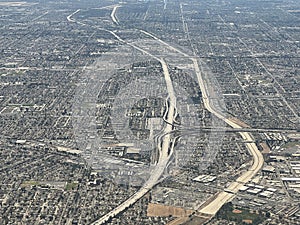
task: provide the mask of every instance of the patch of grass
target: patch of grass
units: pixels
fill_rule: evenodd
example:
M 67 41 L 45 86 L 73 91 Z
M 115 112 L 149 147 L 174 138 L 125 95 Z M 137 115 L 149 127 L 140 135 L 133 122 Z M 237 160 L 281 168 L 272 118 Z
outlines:
M 242 220 L 251 220 L 253 225 L 257 225 L 261 223 L 266 219 L 264 215 L 260 213 L 260 214 L 255 213 L 251 213 L 250 211 L 246 209 L 236 208 L 233 207 L 232 203 L 228 202 L 230 203 L 225 204 L 219 211 L 216 216 L 217 218 L 224 219 L 228 221 L 234 221 L 239 223 L 237 224 L 246 224 L 242 222 L 244 221 Z M 240 213 L 234 213 L 233 211 L 235 209 L 237 209 L 243 212 Z
M 41 184 L 37 181 L 24 181 L 21 185 L 21 187 L 24 187 L 37 186 Z
M 76 188 L 77 188 L 78 184 L 78 182 L 67 182 L 66 187 L 65 185 L 65 189 L 66 191 L 73 190 Z
M 282 148 L 288 148 L 286 149 L 297 147 L 295 146 L 300 145 L 300 142 L 298 141 L 294 141 L 296 142 L 289 142 L 282 146 Z

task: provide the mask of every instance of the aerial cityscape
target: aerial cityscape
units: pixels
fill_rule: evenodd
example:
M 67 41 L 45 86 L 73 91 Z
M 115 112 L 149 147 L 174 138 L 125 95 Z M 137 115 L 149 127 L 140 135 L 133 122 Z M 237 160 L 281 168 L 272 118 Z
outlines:
M 0 225 L 74 225 L 129 224 L 150 225 L 238 225 L 243 224 L 282 225 L 300 225 L 300 14 L 300 0 L 294 0 L 101 0 L 0 0 L 0 219 Z

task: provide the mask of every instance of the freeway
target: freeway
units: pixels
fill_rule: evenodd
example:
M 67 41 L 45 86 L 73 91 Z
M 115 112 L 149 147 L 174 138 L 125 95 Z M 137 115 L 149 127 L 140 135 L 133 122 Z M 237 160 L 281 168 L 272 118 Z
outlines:
M 167 90 L 169 95 L 168 100 L 169 98 L 168 112 L 165 118 L 166 121 L 165 126 L 159 138 L 157 138 L 158 142 L 159 156 L 157 163 L 152 171 L 150 177 L 141 188 L 141 189 L 125 201 L 109 212 L 91 224 L 95 225 L 104 224 L 109 220 L 128 208 L 141 198 L 147 193 L 158 183 L 162 180 L 161 178 L 169 164 L 171 157 L 172 159 L 174 144 L 175 141 L 171 142 L 171 132 L 173 128 L 174 116 L 176 116 L 176 98 L 174 90 L 170 76 L 167 64 L 163 58 L 159 58 L 153 55 L 147 51 L 131 43 L 129 43 L 124 40 L 113 31 L 97 27 L 94 28 L 105 31 L 111 34 L 118 40 L 122 43 L 128 45 L 158 61 L 159 61 L 162 67 L 164 76 L 166 82 Z M 78 21 L 72 18 L 72 16 L 80 11 L 80 8 L 76 11 L 68 16 L 68 21 L 73 22 L 79 24 L 83 26 L 87 26 L 87 24 Z M 119 5 L 115 5 L 111 16 L 114 17 L 115 12 Z
M 209 202 L 205 203 L 205 207 L 199 210 L 200 213 L 208 215 L 215 215 L 218 211 L 225 203 L 233 198 L 235 193 L 246 183 L 252 179 L 258 172 L 262 168 L 264 161 L 263 157 L 256 145 L 254 139 L 250 133 L 246 132 L 238 132 L 243 139 L 248 150 L 253 157 L 253 163 L 251 167 L 244 174 L 240 176 L 237 180 L 230 184 L 226 191 L 221 192 L 215 199 Z M 141 30 L 143 33 L 164 44 L 172 50 L 174 50 L 179 53 L 184 57 L 189 57 L 193 64 L 194 70 L 196 74 L 202 95 L 204 106 L 207 110 L 218 118 L 222 120 L 234 129 L 244 129 L 237 122 L 215 109 L 210 97 L 209 89 L 206 85 L 198 63 L 198 58 L 193 56 L 188 56 L 187 54 L 163 41 L 152 34 Z
M 126 42 L 119 36 L 115 32 L 97 27 L 97 28 L 110 33 L 121 42 L 130 46 L 144 53 L 157 60 L 161 63 L 166 82 L 167 88 L 169 94 L 170 102 L 168 110 L 167 121 L 168 121 L 165 125 L 163 132 L 163 137 L 159 139 L 158 148 L 159 146 L 159 158 L 150 178 L 146 182 L 141 189 L 120 205 L 93 223 L 94 224 L 102 224 L 106 222 L 135 203 L 139 199 L 143 196 L 158 183 L 166 168 L 173 152 L 173 147 L 170 148 L 171 139 L 170 132 L 172 132 L 174 119 L 174 115 L 176 112 L 176 99 L 174 91 L 166 62 L 161 58 L 157 57 L 145 50 L 131 43 Z M 228 201 L 234 197 L 234 195 L 244 183 L 248 182 L 253 176 L 255 176 L 262 166 L 264 161 L 262 155 L 257 148 L 257 147 L 253 142 L 255 141 L 251 134 L 247 132 L 238 132 L 246 142 L 246 146 L 253 157 L 253 163 L 249 170 L 242 175 L 226 189 L 233 193 L 226 191 L 221 192 L 214 200 L 204 205 L 207 205 L 198 211 L 205 214 L 213 215 Z M 143 33 L 151 37 L 155 40 L 167 46 L 168 48 L 177 52 L 182 56 L 188 58 L 192 61 L 193 67 L 197 77 L 205 108 L 211 113 L 228 124 L 230 126 L 235 129 L 242 129 L 243 127 L 233 120 L 227 117 L 223 113 L 216 110 L 211 101 L 210 96 L 209 89 L 205 84 L 204 79 L 199 66 L 197 57 L 189 55 L 174 47 L 146 31 L 140 30 Z M 71 22 L 76 22 L 82 25 L 87 25 L 70 18 L 72 17 L 72 13 L 68 19 Z M 113 18 L 117 7 L 115 6 L 112 15 Z
M 253 157 L 253 162 L 251 167 L 243 174 L 239 177 L 234 182 L 230 184 L 228 188 L 222 192 L 218 194 L 217 198 L 216 198 L 203 208 L 199 210 L 202 213 L 206 214 L 215 215 L 222 206 L 227 202 L 233 198 L 235 193 L 237 193 L 240 188 L 246 183 L 249 181 L 256 175 L 263 165 L 264 162 L 262 154 L 259 151 L 255 143 L 253 138 L 249 133 L 245 132 L 240 132 L 241 135 L 245 141 L 250 141 L 246 143 L 245 143 L 248 149 L 252 155 Z
M 158 145 L 159 153 L 159 157 L 158 161 L 153 170 L 150 177 L 138 192 L 137 192 L 128 199 L 115 208 L 111 211 L 103 216 L 98 220 L 91 224 L 95 225 L 104 224 L 110 219 L 114 217 L 131 206 L 137 201 L 141 198 L 159 182 L 167 167 L 171 158 L 173 153 L 174 141 L 173 142 L 172 147 L 170 147 L 171 142 L 172 138 L 171 137 L 171 133 L 173 126 L 174 117 L 176 110 L 175 108 L 176 104 L 176 98 L 174 90 L 170 76 L 167 64 L 163 59 L 159 59 L 162 66 L 167 88 L 169 96 L 170 102 L 166 119 L 167 119 L 167 122 L 162 133 L 164 134 L 159 139 Z
M 181 127 L 177 130 L 179 131 L 191 133 L 204 132 L 221 132 L 238 133 L 242 132 L 261 133 L 272 133 L 291 134 L 299 134 L 299 131 L 296 129 L 278 129 L 258 128 L 237 128 L 217 127 L 211 127 L 195 126 L 191 126 L 187 127 L 183 126 L 179 126 Z
M 203 208 L 199 212 L 205 214 L 215 215 L 219 210 L 225 203 L 233 198 L 235 193 L 246 183 L 252 179 L 259 171 L 262 167 L 264 162 L 263 156 L 256 146 L 255 141 L 251 134 L 247 132 L 238 132 L 246 143 L 245 144 L 253 158 L 253 163 L 250 168 L 227 188 L 231 192 L 225 191 L 221 192 L 216 198 Z M 199 85 L 202 92 L 203 100 L 205 108 L 210 112 L 220 119 L 221 119 L 233 128 L 238 129 L 242 129 L 241 126 L 231 119 L 226 117 L 220 112 L 216 111 L 210 103 L 210 100 L 208 92 L 208 87 L 206 87 L 201 73 L 199 67 L 198 62 L 196 58 L 192 58 L 192 59 L 197 76 Z
M 79 12 L 80 12 L 80 9 L 77 10 L 68 16 L 67 15 L 67 20 L 70 22 L 75 22 L 75 20 L 71 18 L 73 17 L 73 16 Z
M 253 162 L 251 167 L 226 189 L 233 193 L 229 193 L 227 190 L 222 192 L 213 200 L 207 203 L 205 203 L 205 207 L 199 210 L 199 212 L 204 214 L 215 215 L 218 211 L 225 203 L 233 198 L 235 193 L 246 183 L 252 179 L 259 171 L 262 167 L 264 162 L 263 156 L 256 146 L 255 141 L 253 137 L 250 133 L 246 132 L 238 132 L 243 139 L 248 150 L 253 157 Z M 217 111 L 211 101 L 209 90 L 211 90 L 207 87 L 200 69 L 198 61 L 198 57 L 190 56 L 178 49 L 165 42 L 154 35 L 142 30 L 139 30 L 143 33 L 149 36 L 170 48 L 172 50 L 174 50 L 179 53 L 184 57 L 188 58 L 192 61 L 194 70 L 196 74 L 198 81 L 199 86 L 202 93 L 202 97 L 204 106 L 207 110 L 218 118 L 222 120 L 234 129 L 242 129 L 244 128 L 231 118 L 229 118 L 221 112 Z
M 116 14 L 117 9 L 122 6 L 118 5 L 115 5 L 112 11 L 111 16 L 112 21 L 117 25 L 119 25 L 119 22 L 115 14 Z

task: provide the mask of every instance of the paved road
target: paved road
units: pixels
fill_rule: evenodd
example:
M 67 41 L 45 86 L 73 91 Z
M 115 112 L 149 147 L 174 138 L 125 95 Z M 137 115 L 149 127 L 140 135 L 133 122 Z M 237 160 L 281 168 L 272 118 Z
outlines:
M 253 164 L 249 169 L 227 188 L 231 193 L 224 191 L 219 194 L 216 199 L 209 203 L 207 206 L 200 210 L 201 213 L 215 215 L 218 211 L 225 203 L 233 198 L 235 193 L 246 183 L 252 179 L 259 171 L 263 167 L 264 160 L 262 155 L 256 146 L 255 141 L 251 134 L 247 132 L 238 132 L 246 142 L 246 146 L 253 157 Z M 201 72 L 199 68 L 198 62 L 196 58 L 192 58 L 192 59 L 197 76 L 199 85 L 202 92 L 203 100 L 205 108 L 210 112 L 220 119 L 221 119 L 233 128 L 238 129 L 242 129 L 242 127 L 232 120 L 227 118 L 220 112 L 216 111 L 210 103 L 209 95 L 207 89 L 209 89 L 205 86 Z
M 160 59 L 162 66 L 166 82 L 167 90 L 168 90 L 170 102 L 168 110 L 167 118 L 167 122 L 163 132 L 162 138 L 161 142 L 158 143 L 159 153 L 159 159 L 150 177 L 140 190 L 137 192 L 124 202 L 102 217 L 98 220 L 91 224 L 97 225 L 103 224 L 131 206 L 142 197 L 158 183 L 162 176 L 168 164 L 173 152 L 173 147 L 170 147 L 171 139 L 170 133 L 173 128 L 172 123 L 173 125 L 173 118 L 175 113 L 176 99 L 175 93 L 173 87 L 166 62 L 162 59 Z M 169 153 L 169 149 L 171 150 Z
M 67 15 L 67 20 L 70 22 L 75 22 L 75 21 L 72 17 L 79 12 L 80 12 L 80 9 L 77 10 L 68 16 Z
M 168 70 L 166 62 L 162 59 L 158 58 L 150 53 L 130 43 L 127 43 L 129 45 L 159 61 L 162 65 L 164 72 L 165 78 L 170 99 L 170 104 L 168 116 L 168 120 L 169 124 L 166 125 L 164 132 L 168 134 L 163 136 L 161 153 L 159 159 L 152 176 L 150 178 L 140 190 L 131 197 L 116 208 L 92 224 L 102 224 L 104 223 L 129 207 L 142 197 L 158 182 L 166 167 L 167 167 L 170 155 L 167 154 L 170 144 L 170 138 L 169 134 L 172 130 L 173 118 L 175 112 L 176 102 L 176 97 L 171 93 L 174 93 Z M 236 193 L 244 183 L 248 182 L 253 177 L 254 177 L 261 168 L 263 164 L 263 157 L 253 142 L 255 141 L 251 135 L 247 132 L 240 132 L 240 134 L 246 142 L 246 146 L 253 157 L 253 164 L 250 169 L 241 176 L 227 188 L 230 192 Z M 195 71 L 197 75 L 198 81 L 202 94 L 204 105 L 206 109 L 220 119 L 224 121 L 233 128 L 239 129 L 243 128 L 234 121 L 228 118 L 220 112 L 216 111 L 211 104 L 207 88 L 204 83 L 202 75 L 196 57 L 190 57 L 193 63 Z M 234 194 L 224 191 L 219 194 L 216 199 L 209 203 L 207 206 L 200 210 L 201 213 L 213 215 L 228 201 L 234 197 Z M 165 44 L 174 50 L 180 53 L 187 58 L 188 55 L 150 34 L 153 37 L 160 42 Z M 125 41 L 113 32 L 109 31 L 111 33 L 119 40 L 126 43 Z M 142 32 L 146 34 L 148 32 Z
M 158 142 L 159 153 L 159 157 L 158 162 L 152 172 L 150 177 L 140 190 L 124 202 L 102 217 L 98 220 L 91 224 L 95 225 L 103 224 L 131 206 L 137 201 L 141 198 L 159 182 L 167 167 L 169 163 L 169 160 L 172 156 L 173 152 L 174 142 L 172 147 L 170 146 L 171 142 L 171 132 L 173 128 L 174 115 L 176 114 L 176 98 L 172 82 L 170 76 L 167 64 L 163 59 L 161 59 L 134 45 L 129 43 L 125 43 L 148 55 L 157 60 L 161 63 L 163 71 L 167 89 L 169 96 L 169 104 L 167 116 L 166 118 L 167 122 L 161 136 L 162 136 L 162 140 L 158 139 L 162 142 Z M 124 41 L 119 37 L 118 35 L 118 39 Z M 116 34 L 113 35 L 117 36 Z
M 171 154 L 167 154 L 170 147 L 170 133 L 173 129 L 172 127 L 176 104 L 176 99 L 166 62 L 162 59 L 155 56 L 141 48 L 130 43 L 127 43 L 114 32 L 106 29 L 101 29 L 108 32 L 115 36 L 120 42 L 127 44 L 157 60 L 161 63 L 164 73 L 168 91 L 170 100 L 170 105 L 167 118 L 168 122 L 165 127 L 163 133 L 168 134 L 163 136 L 159 159 L 151 177 L 149 179 L 141 189 L 127 200 L 92 224 L 102 224 L 126 209 L 147 193 L 160 179 L 166 168 Z M 238 191 L 241 186 L 255 176 L 262 166 L 264 161 L 262 155 L 259 151 L 254 143 L 253 137 L 248 132 L 240 132 L 240 134 L 247 143 L 246 144 L 247 148 L 253 156 L 253 163 L 250 169 L 241 176 L 227 188 L 233 193 L 229 193 L 224 191 L 220 193 L 217 198 L 210 202 L 207 206 L 200 210 L 201 213 L 214 215 L 227 201 L 234 197 L 234 193 Z M 179 53 L 184 57 L 189 58 L 193 63 L 194 69 L 196 73 L 201 91 L 205 108 L 210 112 L 220 119 L 224 121 L 233 128 L 242 129 L 242 127 L 232 120 L 227 118 L 222 113 L 215 110 L 209 98 L 208 88 L 205 85 L 199 66 L 197 58 L 189 55 L 163 41 L 155 36 L 145 31 L 141 30 L 140 31 L 156 40 Z M 71 19 L 72 13 L 68 19 L 71 22 L 76 22 L 82 25 L 87 25 Z M 115 5 L 113 12 L 118 8 Z M 77 10 L 73 15 L 78 12 Z M 115 12 L 111 14 L 114 15 Z
M 162 133 L 161 138 L 158 143 L 160 153 L 158 162 L 153 170 L 151 175 L 142 188 L 128 199 L 109 212 L 99 219 L 92 223 L 94 225 L 104 224 L 110 219 L 114 217 L 131 206 L 137 201 L 145 195 L 150 190 L 160 181 L 163 174 L 168 165 L 173 152 L 174 142 L 172 146 L 170 146 L 171 140 L 171 132 L 173 128 L 174 115 L 176 111 L 176 99 L 175 94 L 166 62 L 162 59 L 155 56 L 145 50 L 125 41 L 119 36 L 115 32 L 100 28 L 96 28 L 110 33 L 117 39 L 124 44 L 129 45 L 138 50 L 146 54 L 160 62 L 162 66 L 168 92 L 169 96 L 169 102 L 168 113 L 166 117 L 167 123 Z M 67 17 L 68 21 L 77 23 L 83 26 L 87 26 L 87 25 L 72 18 L 72 16 L 79 12 L 81 10 L 79 9 Z M 114 13 L 118 6 L 114 6 L 112 17 L 114 17 Z
M 118 5 L 115 5 L 112 11 L 111 16 L 112 21 L 117 25 L 119 25 L 119 22 L 115 14 L 116 14 L 117 9 L 122 6 Z
M 227 191 L 221 192 L 214 200 L 207 204 L 204 208 L 200 210 L 201 213 L 206 214 L 215 215 L 218 211 L 226 202 L 230 200 L 236 195 L 232 194 L 235 193 L 246 183 L 252 179 L 259 171 L 263 167 L 264 160 L 262 155 L 256 146 L 255 141 L 251 134 L 247 132 L 238 132 L 244 140 L 247 147 L 250 153 L 253 157 L 253 163 L 250 168 L 227 188 Z M 196 57 L 190 56 L 180 50 L 175 48 L 152 34 L 142 30 L 140 31 L 167 46 L 172 50 L 174 50 L 179 53 L 184 57 L 188 57 L 192 61 L 194 69 L 196 73 L 204 104 L 204 107 L 210 112 L 233 128 L 236 129 L 242 129 L 244 128 L 231 119 L 226 117 L 223 113 L 216 110 L 210 100 L 209 92 L 208 91 L 209 87 L 206 87 L 198 62 L 198 58 Z M 232 192 L 231 194 L 228 191 Z

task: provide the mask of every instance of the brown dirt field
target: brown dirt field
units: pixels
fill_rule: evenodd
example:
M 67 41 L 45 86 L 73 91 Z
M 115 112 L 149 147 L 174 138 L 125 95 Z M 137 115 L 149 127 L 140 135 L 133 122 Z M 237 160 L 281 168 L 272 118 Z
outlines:
M 171 206 L 167 206 L 159 204 L 149 203 L 148 206 L 147 212 L 147 216 L 151 217 L 152 216 L 156 216 L 167 217 L 170 215 L 174 216 L 175 217 L 184 217 L 188 216 L 193 213 L 193 210 L 187 210 L 183 208 L 175 207 Z
M 243 220 L 242 222 L 249 224 L 252 224 L 252 220 Z
M 242 211 L 237 209 L 234 209 L 232 212 L 236 214 L 238 214 L 242 213 Z

